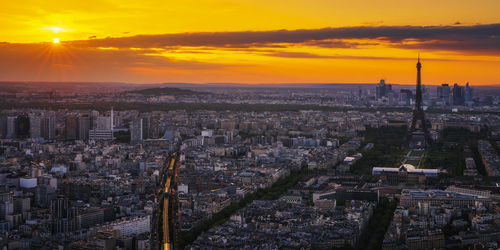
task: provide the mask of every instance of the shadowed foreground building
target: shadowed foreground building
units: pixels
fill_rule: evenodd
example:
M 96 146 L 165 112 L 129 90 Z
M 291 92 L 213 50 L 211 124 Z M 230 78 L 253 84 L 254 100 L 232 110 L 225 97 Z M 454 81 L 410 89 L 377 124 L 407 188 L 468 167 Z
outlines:
M 500 229 L 496 223 L 499 216 L 492 207 L 491 199 L 486 196 L 488 192 L 454 187 L 446 190 L 403 190 L 401 196 L 400 203 L 394 214 L 393 219 L 385 235 L 382 248 L 391 250 L 400 249 L 454 249 L 464 249 L 476 244 L 484 246 L 490 242 L 500 240 Z
M 398 168 L 394 168 L 374 167 L 372 170 L 372 175 L 379 175 L 382 181 L 389 184 L 393 185 L 397 185 L 402 183 L 407 184 L 424 184 L 427 178 L 434 178 L 439 176 L 439 170 L 435 169 L 417 169 L 412 165 L 408 164 L 404 164 Z
M 242 248 L 269 249 L 320 249 L 341 248 L 348 245 L 354 247 L 358 246 L 361 235 L 373 213 L 375 206 L 375 202 L 359 201 L 346 201 L 344 206 L 332 207 L 313 207 L 298 203 L 288 203 L 284 201 L 275 201 L 256 200 L 232 216 L 229 221 L 202 234 L 191 246 L 196 249 L 238 249 Z
M 448 204 L 457 207 L 462 207 L 473 206 L 477 203 L 481 203 L 486 206 L 491 203 L 491 199 L 483 196 L 471 194 L 466 194 L 448 191 L 438 190 L 403 190 L 401 196 L 400 202 L 402 206 L 417 206 L 420 204 L 427 203 L 430 205 L 437 205 Z

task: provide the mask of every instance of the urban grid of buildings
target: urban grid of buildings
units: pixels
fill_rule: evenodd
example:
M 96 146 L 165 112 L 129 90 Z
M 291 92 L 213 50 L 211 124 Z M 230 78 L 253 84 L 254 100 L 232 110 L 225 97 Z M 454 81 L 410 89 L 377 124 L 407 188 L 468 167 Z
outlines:
M 410 89 L 396 89 L 382 80 L 376 87 L 333 96 L 315 90 L 290 93 L 285 89 L 232 89 L 224 87 L 209 89 L 202 95 L 144 97 L 136 93 L 83 94 L 29 93 L 5 94 L 5 98 L 14 98 L 20 103 L 28 103 L 36 98 L 52 104 L 84 100 L 105 102 L 116 97 L 114 110 L 29 108 L 2 109 L 0 113 L 0 248 L 5 249 L 154 249 L 157 245 L 158 219 L 162 213 L 159 196 L 170 160 L 175 151 L 179 160 L 175 178 L 176 192 L 168 190 L 176 202 L 174 239 L 183 233 L 193 231 L 218 213 L 257 192 L 270 189 L 276 182 L 304 170 L 308 172 L 283 193 L 271 199 L 255 199 L 233 213 L 225 221 L 202 232 L 185 247 L 192 249 L 312 249 L 361 247 L 382 199 L 397 203 L 382 241 L 382 249 L 430 249 L 459 248 L 471 246 L 496 249 L 500 240 L 500 189 L 496 177 L 500 176 L 500 159 L 498 152 L 500 133 L 500 114 L 490 111 L 498 108 L 498 97 L 476 95 L 470 85 L 438 86 L 433 97 L 423 85 L 419 94 Z M 427 112 L 411 135 L 409 149 L 398 167 L 373 165 L 367 174 L 355 174 L 352 167 L 377 145 L 365 142 L 365 130 L 386 127 L 412 127 L 413 113 L 402 110 L 383 109 L 376 111 L 355 109 L 356 105 L 367 105 L 374 109 L 388 105 L 405 106 L 419 105 L 423 113 L 427 107 L 445 107 L 450 112 Z M 488 132 L 487 138 L 478 141 L 476 147 L 466 149 L 478 155 L 465 158 L 460 178 L 444 178 L 448 173 L 446 168 L 423 169 L 430 143 L 411 143 L 421 139 L 417 133 L 423 133 L 422 122 L 431 140 L 438 140 L 446 128 L 461 128 L 474 133 Z M 321 104 L 329 108 L 336 102 L 353 109 L 338 110 L 254 111 L 198 110 L 178 109 L 162 111 L 127 110 L 115 105 L 121 101 L 155 103 L 202 103 L 225 96 L 225 103 Z M 476 183 L 469 180 L 487 180 Z

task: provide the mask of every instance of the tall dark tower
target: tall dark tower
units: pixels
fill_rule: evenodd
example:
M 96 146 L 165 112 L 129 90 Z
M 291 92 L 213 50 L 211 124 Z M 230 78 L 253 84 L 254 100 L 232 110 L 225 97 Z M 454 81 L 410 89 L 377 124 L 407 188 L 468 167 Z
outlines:
M 408 135 L 409 144 L 411 148 L 423 148 L 431 142 L 430 136 L 428 131 L 426 122 L 424 112 L 422 105 L 422 100 L 421 77 L 421 70 L 422 66 L 420 62 L 420 58 L 418 56 L 418 61 L 416 66 L 417 68 L 417 77 L 416 94 L 416 98 L 415 107 L 413 111 L 413 117 L 410 129 Z

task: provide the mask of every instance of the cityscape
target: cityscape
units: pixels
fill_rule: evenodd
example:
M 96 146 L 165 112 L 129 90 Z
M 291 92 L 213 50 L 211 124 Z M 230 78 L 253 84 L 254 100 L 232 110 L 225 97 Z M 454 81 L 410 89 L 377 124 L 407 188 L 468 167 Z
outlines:
M 91 5 L 31 2 L 33 19 L 29 24 L 13 17 L 25 16 L 15 3 L 7 3 L 5 12 L 19 28 L 0 28 L 7 35 L 0 35 L 0 221 L 0 249 L 121 250 L 214 249 L 378 249 L 397 250 L 438 249 L 500 249 L 500 74 L 500 26 L 494 3 L 456 1 L 457 10 L 448 10 L 436 3 L 441 12 L 425 12 L 439 24 L 413 23 L 413 7 L 391 0 L 381 6 L 363 3 L 377 11 L 398 11 L 409 16 L 398 21 L 389 17 L 380 23 L 373 21 L 373 14 L 352 3 L 331 5 L 320 1 L 290 1 L 289 6 L 247 1 L 202 1 L 196 4 L 179 2 L 168 8 L 156 1 L 139 4 L 135 2 L 91 1 L 107 11 L 98 10 Z M 322 13 L 336 10 L 345 22 L 334 23 Z M 51 19 L 58 21 L 38 29 L 30 27 Z M 270 21 L 250 20 L 253 13 L 266 17 Z M 352 22 L 340 10 L 349 11 L 357 20 Z M 178 24 L 164 14 L 171 15 L 186 23 Z M 475 14 L 464 16 L 470 8 Z M 462 14 L 464 22 L 454 19 Z M 319 21 L 321 29 L 311 24 Z M 420 6 L 414 10 L 428 11 Z

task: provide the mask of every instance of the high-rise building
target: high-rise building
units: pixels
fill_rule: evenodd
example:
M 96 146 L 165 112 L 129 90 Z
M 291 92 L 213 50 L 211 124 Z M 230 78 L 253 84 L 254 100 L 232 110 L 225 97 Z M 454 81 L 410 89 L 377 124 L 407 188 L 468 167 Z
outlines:
M 377 87 L 376 88 L 376 95 L 377 99 L 379 99 L 383 97 L 386 97 L 391 91 L 392 93 L 392 85 L 388 84 L 386 84 L 384 79 L 381 79 Z
M 99 116 L 99 112 L 94 110 L 90 112 L 91 120 L 91 129 L 95 129 L 97 126 L 97 119 Z
M 143 139 L 149 139 L 151 138 L 150 135 L 151 117 L 152 116 L 146 115 L 142 117 L 142 135 Z
M 142 127 L 143 131 L 142 136 L 143 134 L 143 139 L 154 139 L 159 138 L 160 134 L 159 121 L 159 117 L 157 116 L 152 115 L 148 114 L 146 114 L 142 116 Z
M 111 121 L 110 117 L 106 117 L 100 116 L 102 117 L 97 117 L 97 123 L 96 130 L 111 130 Z
M 470 88 L 469 82 L 467 82 L 465 88 L 465 103 L 468 105 L 472 105 L 473 103 L 473 90 L 471 86 Z
M 94 140 L 112 140 L 113 138 L 113 119 L 114 115 L 113 113 L 113 109 L 111 109 L 110 116 L 108 117 L 103 116 L 97 117 L 97 120 L 95 129 L 89 131 L 89 139 Z
M 159 138 L 159 117 L 157 116 L 152 116 L 150 121 L 149 134 L 150 139 L 155 139 Z
M 88 115 L 84 115 L 80 117 L 78 123 L 79 121 L 79 125 L 78 127 L 79 131 L 78 135 L 80 140 L 88 140 L 89 138 L 89 134 L 91 122 L 90 116 Z
M 133 120 L 130 127 L 131 137 L 131 143 L 141 143 L 143 139 L 143 119 L 139 118 Z
M 78 118 L 75 116 L 67 116 L 65 120 L 65 136 L 66 140 L 74 140 L 78 139 Z
M 437 96 L 438 100 L 442 102 L 443 104 L 448 105 L 450 104 L 450 88 L 448 84 L 442 84 L 442 85 L 437 87 Z
M 30 137 L 33 138 L 41 138 L 41 117 L 39 116 L 34 115 L 30 117 Z
M 55 139 L 55 128 L 56 124 L 55 117 L 53 116 L 46 116 L 41 118 L 41 137 L 45 139 L 46 140 L 51 140 Z
M 113 107 L 111 107 L 110 116 L 110 129 L 113 130 L 114 128 L 114 114 Z
M 422 100 L 428 100 L 429 98 L 430 93 L 429 88 L 427 88 L 423 83 L 422 85 Z
M 464 87 L 460 86 L 456 83 L 455 82 L 453 89 L 453 105 L 464 105 L 465 103 L 465 92 Z
M 7 116 L 4 115 L 0 115 L 0 139 L 8 137 L 7 136 Z
M 82 228 L 88 228 L 104 223 L 104 209 L 96 207 L 90 207 L 92 208 L 87 208 L 81 211 L 80 212 L 76 219 L 81 227 Z
M 117 128 L 122 126 L 122 121 L 120 116 L 118 115 L 115 114 L 117 113 L 114 113 L 113 118 L 113 129 Z
M 406 105 L 410 105 L 411 101 L 413 98 L 413 94 L 411 90 L 407 89 L 401 89 L 399 99 L 400 103 L 402 103 Z
M 19 115 L 16 120 L 16 137 L 19 138 L 29 138 L 30 136 L 30 120 L 28 116 L 29 115 L 23 114 L 21 115 Z
M 13 205 L 13 198 L 11 193 L 9 192 L 8 191 L 6 186 L 0 189 L 0 220 L 5 220 L 7 215 L 12 214 L 13 210 L 14 210 Z
M 7 131 L 6 138 L 15 138 L 16 136 L 16 123 L 17 117 L 13 116 L 9 116 L 8 118 L 7 116 Z
M 55 234 L 69 232 L 77 229 L 78 227 L 76 221 L 77 209 L 71 207 L 68 199 L 61 197 L 51 202 L 50 210 L 52 219 L 52 232 Z
M 92 140 L 112 140 L 113 138 L 113 131 L 111 130 L 99 130 L 95 129 L 89 131 L 89 139 Z

